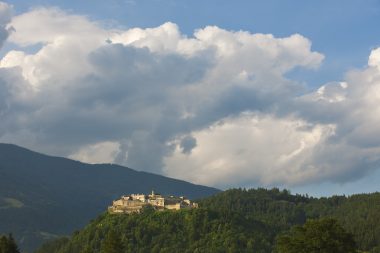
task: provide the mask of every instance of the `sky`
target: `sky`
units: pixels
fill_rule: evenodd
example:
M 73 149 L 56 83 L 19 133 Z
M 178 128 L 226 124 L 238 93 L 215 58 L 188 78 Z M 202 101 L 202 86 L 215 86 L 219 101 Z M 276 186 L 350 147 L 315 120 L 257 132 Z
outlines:
M 376 30 L 380 17 L 380 2 L 376 0 L 267 1 L 129 0 L 92 1 L 34 0 L 15 0 L 0 3 L 0 142 L 13 143 L 41 152 L 91 163 L 116 163 L 137 169 L 223 189 L 235 187 L 274 187 L 287 188 L 294 192 L 318 196 L 379 191 L 380 168 L 380 38 Z

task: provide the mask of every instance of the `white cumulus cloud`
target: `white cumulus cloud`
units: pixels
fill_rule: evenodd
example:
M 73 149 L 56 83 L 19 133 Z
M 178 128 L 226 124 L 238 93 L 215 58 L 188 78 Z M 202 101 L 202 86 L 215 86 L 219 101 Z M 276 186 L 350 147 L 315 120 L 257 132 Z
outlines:
M 238 116 L 226 118 L 209 127 L 192 133 L 198 144 L 190 154 L 182 152 L 179 139 L 174 141 L 176 148 L 172 155 L 166 158 L 165 162 L 166 166 L 165 172 L 176 177 L 190 180 L 199 183 L 216 185 L 220 187 L 237 185 L 244 186 L 261 185 L 270 186 L 282 184 L 291 185 L 329 177 L 333 171 L 320 167 L 315 157 L 326 144 L 327 139 L 334 135 L 335 125 L 310 125 L 303 120 L 291 118 L 278 118 L 268 115 L 258 115 L 251 113 L 244 113 Z
M 105 141 L 107 142 L 96 143 L 94 144 L 81 147 L 77 152 L 69 156 L 69 158 L 77 160 L 88 163 L 113 163 L 115 159 L 119 152 L 120 143 L 116 142 L 111 142 Z
M 287 73 L 296 68 L 317 69 L 324 59 L 324 54 L 313 51 L 311 41 L 299 34 L 278 38 L 270 34 L 262 34 L 243 31 L 230 31 L 210 25 L 196 30 L 192 36 L 183 35 L 176 24 L 169 22 L 153 28 L 109 29 L 83 16 L 68 13 L 57 8 L 37 8 L 13 17 L 0 18 L 2 29 L 14 28 L 8 39 L 20 47 L 16 50 L 11 50 L 0 60 L 0 141 L 15 143 L 42 151 L 90 162 L 117 162 L 137 169 L 161 173 L 191 181 L 216 186 L 295 185 L 326 180 L 335 181 L 350 181 L 377 168 L 380 155 L 379 111 L 380 85 L 379 50 L 373 50 L 366 68 L 348 73 L 344 80 L 333 80 L 310 93 L 299 83 L 286 77 Z M 11 9 L 8 5 L 0 4 L 0 15 L 6 17 Z M 22 48 L 31 44 L 39 48 L 35 53 Z

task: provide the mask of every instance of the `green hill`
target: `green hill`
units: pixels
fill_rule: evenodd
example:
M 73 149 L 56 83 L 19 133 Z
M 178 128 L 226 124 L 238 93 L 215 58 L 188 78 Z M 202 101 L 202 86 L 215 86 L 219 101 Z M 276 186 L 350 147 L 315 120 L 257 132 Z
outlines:
M 118 198 L 125 193 L 148 193 L 153 189 L 163 194 L 172 195 L 185 195 L 190 198 L 198 198 L 208 196 L 219 192 L 219 190 L 149 173 L 136 171 L 122 166 L 107 164 L 101 164 L 91 165 L 63 158 L 47 156 L 11 144 L 0 144 L 0 234 L 13 233 L 21 248 L 30 252 L 46 240 L 69 234 L 82 227 L 106 209 L 113 199 Z
M 226 215 L 237 214 L 260 221 L 270 226 L 276 232 L 289 230 L 291 226 L 298 224 L 304 224 L 307 219 L 314 219 L 326 217 L 331 217 L 337 220 L 347 231 L 352 233 L 354 236 L 359 248 L 364 251 L 377 250 L 373 252 L 380 252 L 380 193 L 364 194 L 353 195 L 349 197 L 343 196 L 335 196 L 327 198 L 315 198 L 298 195 L 291 195 L 287 190 L 281 191 L 277 189 L 268 190 L 264 189 L 255 189 L 247 190 L 235 189 L 220 193 L 202 201 L 201 205 L 208 208 L 210 210 L 217 211 Z
M 276 237 L 297 224 L 304 224 L 306 220 L 327 217 L 335 218 L 346 230 L 354 235 L 358 247 L 362 252 L 380 253 L 380 193 L 356 195 L 350 197 L 336 196 L 329 198 L 311 198 L 306 196 L 292 195 L 287 191 L 258 189 L 245 190 L 241 189 L 232 189 L 200 201 L 201 208 L 189 210 L 156 212 L 148 209 L 143 214 L 123 215 L 111 215 L 104 213 L 80 231 L 76 232 L 69 238 L 63 238 L 50 242 L 39 249 L 36 253 L 102 253 L 109 242 L 113 240 L 119 244 L 121 248 L 120 252 L 249 252 L 269 253 L 273 252 Z

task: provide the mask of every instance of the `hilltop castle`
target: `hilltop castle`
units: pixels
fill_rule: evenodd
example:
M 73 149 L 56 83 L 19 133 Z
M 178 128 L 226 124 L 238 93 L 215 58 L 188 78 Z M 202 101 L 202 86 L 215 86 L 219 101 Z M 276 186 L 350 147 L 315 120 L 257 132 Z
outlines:
M 134 194 L 122 196 L 121 199 L 113 201 L 113 205 L 108 208 L 109 213 L 140 213 L 144 206 L 151 205 L 154 209 L 159 210 L 163 210 L 167 209 L 172 210 L 198 208 L 198 204 L 190 201 L 190 200 L 183 197 L 174 197 L 176 196 L 165 197 L 159 194 L 155 194 L 153 190 L 152 193 L 148 195 L 140 194 Z

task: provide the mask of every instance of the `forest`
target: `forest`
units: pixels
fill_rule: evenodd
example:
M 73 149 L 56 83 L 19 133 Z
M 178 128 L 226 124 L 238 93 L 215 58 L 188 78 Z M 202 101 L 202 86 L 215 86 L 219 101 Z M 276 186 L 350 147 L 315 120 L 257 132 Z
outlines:
M 363 252 L 380 253 L 380 193 L 354 195 L 349 197 L 343 196 L 335 196 L 327 198 L 315 198 L 302 195 L 292 195 L 288 190 L 270 189 L 232 189 L 198 201 L 200 205 L 200 209 L 158 212 L 146 207 L 142 214 L 120 215 L 101 214 L 83 229 L 75 232 L 70 236 L 51 241 L 41 246 L 35 253 L 92 253 L 135 252 L 250 252 L 267 253 L 274 252 L 285 253 L 298 252 L 293 248 L 309 246 L 313 248 L 312 243 L 319 240 L 318 235 L 325 233 L 322 237 L 337 238 L 344 244 L 338 245 L 333 242 L 321 242 L 325 245 L 333 245 L 346 251 L 326 251 L 320 250 L 315 252 Z M 296 242 L 290 246 L 283 242 Z

